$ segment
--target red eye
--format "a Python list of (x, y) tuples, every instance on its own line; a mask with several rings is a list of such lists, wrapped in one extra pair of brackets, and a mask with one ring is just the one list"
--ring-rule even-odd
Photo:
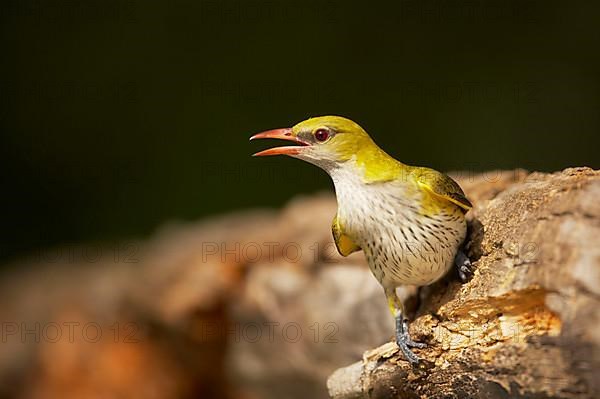
[(327, 140), (329, 137), (329, 133), (327, 129), (321, 128), (322, 129), (317, 129), (314, 134), (314, 135), (317, 140), (322, 142)]

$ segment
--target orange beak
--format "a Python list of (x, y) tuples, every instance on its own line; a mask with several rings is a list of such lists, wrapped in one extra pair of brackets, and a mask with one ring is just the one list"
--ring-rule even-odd
[(285, 146), (272, 148), (253, 154), (253, 156), (261, 156), (284, 155), (295, 155), (300, 153), (305, 146), (310, 145), (302, 141), (292, 134), (292, 128), (281, 128), (267, 131), (253, 135), (249, 140), (262, 139), (280, 139), (294, 142), (301, 145), (295, 146)]

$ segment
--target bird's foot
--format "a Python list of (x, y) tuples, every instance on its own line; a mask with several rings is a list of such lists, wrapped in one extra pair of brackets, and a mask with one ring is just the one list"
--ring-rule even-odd
[(396, 342), (400, 350), (408, 361), (413, 365), (416, 365), (420, 360), (418, 356), (414, 354), (410, 348), (417, 348), (421, 349), (427, 346), (425, 343), (421, 343), (413, 341), (410, 337), (408, 330), (408, 324), (406, 319), (396, 318)]
[(403, 336), (403, 341), (408, 347), (422, 349), (427, 347), (427, 345), (426, 343), (418, 342), (413, 341), (408, 334), (405, 333)]
[(457, 268), (459, 277), (462, 282), (466, 282), (473, 276), (472, 264), (470, 260), (461, 249), (459, 249), (456, 256), (454, 261)]

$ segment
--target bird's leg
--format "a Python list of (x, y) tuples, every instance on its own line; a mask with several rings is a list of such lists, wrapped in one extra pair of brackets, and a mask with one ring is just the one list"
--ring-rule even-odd
[(408, 320), (404, 318), (404, 308), (402, 302), (398, 297), (394, 288), (385, 288), (385, 292), (390, 310), (395, 319), (396, 333), (395, 331), (396, 338), (396, 342), (399, 348), (410, 363), (414, 364), (418, 363), (419, 359), (411, 350), (410, 347), (422, 348), (426, 347), (426, 344), (414, 342), (410, 337), (408, 326)]
[(469, 280), (473, 273), (471, 266), (472, 266), (471, 262), (465, 254), (460, 247), (455, 257), (454, 262), (457, 268), (459, 277), (463, 283)]

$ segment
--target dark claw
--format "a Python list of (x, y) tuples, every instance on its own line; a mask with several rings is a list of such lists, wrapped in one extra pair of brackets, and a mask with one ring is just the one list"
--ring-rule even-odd
[(458, 271), (459, 277), (463, 283), (469, 281), (473, 274), (472, 264), (468, 257), (464, 253), (463, 251), (459, 249), (456, 256), (454, 261)]
[(413, 365), (419, 364), (420, 358), (413, 353), (410, 348), (419, 348), (421, 349), (427, 346), (425, 343), (419, 343), (412, 340), (409, 335), (408, 330), (408, 325), (407, 320), (398, 317), (396, 320), (396, 342), (400, 350), (403, 354), (406, 359)]
[(411, 351), (409, 347), (405, 342), (400, 341), (399, 342), (397, 337), (397, 339), (397, 344), (400, 350), (403, 354), (407, 361), (408, 360), (411, 364), (415, 365), (419, 363), (420, 359)]
[(413, 341), (410, 337), (406, 336), (405, 341), (404, 341), (408, 347), (422, 349), (427, 347), (427, 344)]

